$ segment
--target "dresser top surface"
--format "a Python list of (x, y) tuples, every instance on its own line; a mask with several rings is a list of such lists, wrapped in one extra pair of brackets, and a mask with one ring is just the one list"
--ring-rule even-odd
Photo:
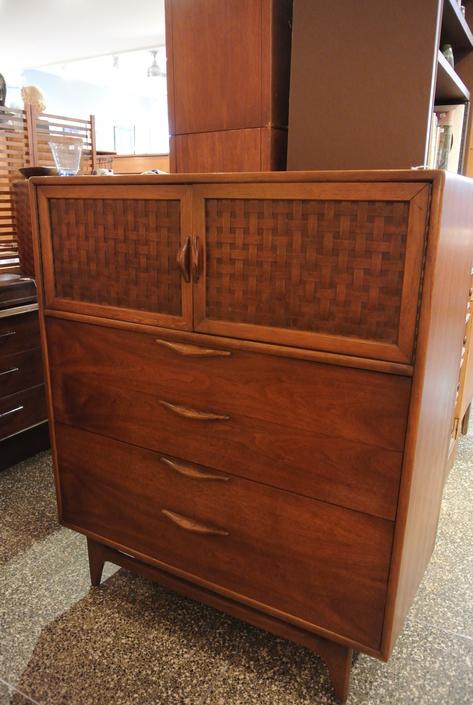
[[(29, 181), (37, 185), (91, 185), (134, 184), (145, 185), (201, 183), (311, 183), (370, 182), (374, 183), (395, 182), (442, 183), (447, 177), (446, 172), (438, 170), (410, 169), (412, 170), (367, 170), (299, 171), (262, 172), (197, 173), (191, 174), (127, 175), (59, 177), (33, 177)], [(465, 180), (467, 177), (449, 174), (447, 178), (452, 178)]]

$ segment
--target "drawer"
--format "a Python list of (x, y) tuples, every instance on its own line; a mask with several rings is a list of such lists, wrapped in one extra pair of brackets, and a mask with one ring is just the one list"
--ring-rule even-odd
[(47, 419), (46, 398), (43, 384), (38, 386), (0, 398), (0, 440), (26, 429), (39, 423)]
[(43, 375), (41, 355), (41, 350), (38, 348), (23, 352), (1, 357), (0, 360), (0, 394), (3, 396), (41, 384), (43, 381)]
[(132, 392), (152, 392), (164, 396), (173, 394), (175, 403), (208, 405), (219, 414), (238, 414), (340, 438), (344, 438), (387, 449), (399, 450), (403, 449), (411, 378), (400, 376), (236, 350), (226, 350), (216, 342), (214, 350), (196, 345), (186, 346), (187, 354), (180, 353), (157, 335), (144, 334), (48, 318), (47, 330), (51, 364), (66, 374), (79, 376), (83, 379), (98, 379), (113, 386), (125, 386)]
[(239, 351), (221, 357), (201, 357), (180, 354), (156, 341), (157, 337), (49, 319), (47, 326), (55, 411), (58, 420), (151, 449), (159, 450), (284, 489), (392, 519), (395, 515), (410, 387), (410, 378)]
[(372, 648), (378, 648), (382, 628), (393, 528), (391, 522), (303, 497), (206, 468), (191, 466), (181, 461), (59, 424), (56, 428), (63, 520), (68, 524), (159, 561), (172, 569), (184, 571), (189, 577), (242, 601), (253, 601), (282, 617), (290, 615), (315, 629), (327, 629)]
[(4, 318), (0, 318), (0, 357), (40, 347), (40, 339), (38, 317), (37, 311)]

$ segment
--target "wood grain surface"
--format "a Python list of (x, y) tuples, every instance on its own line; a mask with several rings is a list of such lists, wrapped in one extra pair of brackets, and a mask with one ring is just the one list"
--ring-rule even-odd
[(419, 341), (413, 387), (397, 521), (385, 631), (383, 638), (383, 653), (388, 657), (399, 634), (434, 547), (443, 488), (454, 409), (465, 323), (465, 306), (469, 296), (473, 255), (473, 180), (447, 174), (442, 177), (445, 183), (434, 191), (427, 256), (423, 299), (419, 325)]
[[(473, 256), (473, 181), (435, 171), (195, 175), (102, 179), (33, 179), (40, 215), (35, 243), (51, 419), (55, 425), (55, 463), (61, 520), (90, 537), (92, 580), (98, 584), (104, 556), (193, 596), (306, 645), (316, 636), (336, 641), (332, 657), (326, 643), (320, 643), (342, 698), (347, 694), (351, 647), (387, 660), (421, 579), (434, 544), (453, 414)], [(189, 216), (179, 235), (179, 246), (189, 242), (180, 270), (181, 286), (186, 287), (185, 331), (167, 317), (144, 318), (120, 304), (109, 308), (54, 297), (54, 250), (50, 243), (48, 199), (145, 199), (169, 196), (169, 190), (182, 191)], [(293, 273), (287, 254), (299, 236), (297, 228), (283, 241), (287, 204), (306, 200), (332, 202), (340, 217), (332, 232), (342, 235), (343, 202), (379, 202), (398, 212), (408, 203), (409, 218), (400, 226), (375, 213), (373, 229), (385, 249), (371, 267), (370, 278), (397, 277), (398, 307), (381, 306), (375, 315), (385, 316), (391, 342), (352, 337), (346, 329), (336, 345), (294, 329), (289, 316), (280, 327), (257, 318), (282, 313), (270, 307), (279, 294), (279, 268), (267, 280), (264, 268), (249, 274), (265, 292), (249, 291), (244, 312), (231, 288), (243, 269), (265, 260), (250, 250), (263, 230), (263, 252), (273, 254), (283, 277)], [(222, 224), (214, 224), (212, 263), (208, 261), (205, 200), (224, 201)], [(351, 220), (349, 240), (369, 242), (367, 220), (354, 238)], [(404, 238), (401, 270), (392, 249), (394, 239)], [(299, 247), (297, 261), (304, 270), (309, 249)], [(342, 270), (339, 257), (331, 263), (334, 280)], [(243, 212), (233, 207), (235, 200), (245, 200)], [(207, 320), (206, 295), (214, 305)], [(386, 293), (380, 283), (378, 304)]]
[[(49, 319), (47, 329), (55, 411), (60, 420), (148, 447), (192, 460), (306, 494), (394, 518), (410, 386), (409, 378), (237, 352), (228, 357), (206, 358), (181, 356), (157, 343), (155, 337)], [(204, 423), (177, 415), (163, 406), (162, 402), (230, 418)]]
[[(64, 519), (96, 534), (111, 538), (122, 544), (142, 551), (167, 564), (187, 571), (222, 587), (307, 621), (314, 625), (335, 629), (346, 636), (374, 647), (379, 643), (393, 523), (236, 478), (226, 482), (207, 483), (205, 494), (199, 482), (173, 473), (156, 454), (85, 432), (58, 425), (57, 432)], [(163, 510), (226, 533), (202, 533), (170, 521)]]

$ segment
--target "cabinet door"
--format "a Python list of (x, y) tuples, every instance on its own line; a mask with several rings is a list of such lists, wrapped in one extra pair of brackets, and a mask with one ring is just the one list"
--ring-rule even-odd
[(191, 196), (188, 187), (179, 186), (117, 185), (109, 186), (48, 186), (38, 188), (38, 205), (46, 308), (186, 329), (192, 326), (192, 292), (186, 271), (189, 256), (186, 249), (191, 229)]
[(182, 135), (268, 126), (287, 127), (289, 94), (292, 0), (165, 0), (168, 102), (170, 133)]
[(423, 258), (429, 188), (425, 183), (370, 183), (253, 184), (194, 186), (194, 227), (198, 240), (197, 256), (201, 259), (200, 270), (194, 267), (195, 291), (194, 325), (197, 331), (400, 362), (410, 362), (413, 356), (416, 319)]

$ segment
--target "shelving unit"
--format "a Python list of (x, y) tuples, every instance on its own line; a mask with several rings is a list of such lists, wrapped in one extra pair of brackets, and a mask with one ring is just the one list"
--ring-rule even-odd
[[(465, 157), (469, 157), (471, 128), (470, 93), (473, 89), (473, 34), (468, 23), (473, 21), (473, 0), (466, 0), (466, 19), (456, 0), (398, 0), (394, 3), (381, 3), (377, 0), (355, 3), (350, 0), (340, 0), (336, 3), (316, 3), (311, 0), (294, 0), (288, 147), (288, 169), (361, 169), (409, 168), (426, 164), (432, 111), (436, 104), (465, 104), (467, 117), (462, 142), (465, 146)], [(445, 44), (452, 44), (455, 62), (453, 69), (439, 50)], [(461, 160), (461, 170), (466, 172), (468, 160), (473, 167), (473, 158)]]
[(441, 46), (446, 43), (450, 44), (456, 48), (457, 52), (467, 52), (473, 50), (473, 35), (467, 22), (460, 9), (458, 3), (454, 0), (444, 0), (440, 44)]
[(470, 92), (458, 75), (440, 51), (438, 51), (438, 57), (437, 76), (435, 88), (435, 103), (464, 102), (470, 100)]

